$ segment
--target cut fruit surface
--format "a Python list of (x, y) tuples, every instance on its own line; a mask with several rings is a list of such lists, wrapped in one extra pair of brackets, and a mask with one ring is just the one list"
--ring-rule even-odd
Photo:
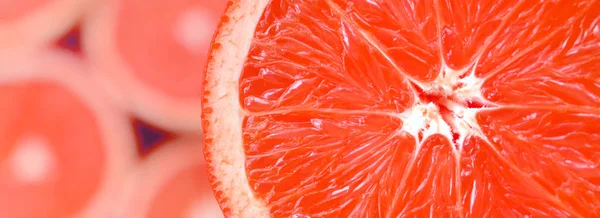
[(311, 0), (241, 1), (230, 3), (213, 42), (205, 80), (202, 120), (205, 133), (205, 154), (214, 190), (225, 215), (232, 217), (593, 217), (600, 215), (600, 144), (600, 61), (600, 1), (545, 1), (511, 0), (499, 1), (430, 0), (412, 1)]
[(120, 105), (132, 111), (141, 118), (155, 125), (175, 130), (198, 131), (201, 127), (199, 118), (202, 81), (202, 74), (205, 67), (210, 41), (226, 4), (225, 0), (179, 0), (166, 2), (155, 0), (150, 1), (128, 0), (108, 0), (102, 2), (98, 8), (83, 25), (83, 46), (96, 69), (93, 73), (94, 77), (103, 82), (108, 89), (116, 93), (115, 98)]

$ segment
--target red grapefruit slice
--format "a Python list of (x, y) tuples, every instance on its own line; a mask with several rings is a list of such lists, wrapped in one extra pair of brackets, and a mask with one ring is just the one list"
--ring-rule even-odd
[(127, 140), (119, 124), (118, 114), (105, 105), (106, 100), (83, 75), (84, 69), (74, 58), (57, 53), (53, 54), (47, 53), (22, 57), (3, 58), (0, 63), (3, 67), (0, 71), (0, 99), (3, 110), (0, 120), (0, 171), (1, 179), (0, 184), (0, 210), (4, 216), (17, 218), (40, 217), (64, 217), (85, 214), (103, 196), (102, 191), (113, 181), (122, 180), (119, 169), (124, 168), (121, 159), (111, 153), (127, 153), (117, 150)]
[(239, 0), (230, 4), (215, 37), (206, 74), (203, 107), (203, 124), (205, 131), (205, 151), (214, 190), (226, 217), (595, 217), (600, 215), (600, 132), (597, 127), (600, 120), (600, 61), (600, 1), (546, 1), (510, 0), (498, 1), (431, 0), (415, 1), (310, 0), (298, 1)]
[(182, 218), (215, 218), (224, 217), (213, 195), (208, 182), (204, 166), (197, 165), (185, 169), (181, 171), (167, 182), (162, 188), (160, 192), (154, 198), (151, 208), (147, 214), (147, 218), (161, 218), (165, 217)]
[(222, 217), (222, 214), (209, 186), (203, 161), (198, 161), (197, 155), (201, 153), (201, 147), (197, 146), (202, 140), (197, 137), (176, 140), (162, 147), (137, 164), (135, 169), (126, 183), (124, 196), (126, 208), (123, 208), (123, 213), (118, 217), (179, 217), (183, 218), (202, 217)]
[(224, 0), (211, 1), (205, 0), (184, 1), (180, 0), (166, 2), (162, 1), (110, 0), (103, 4), (83, 27), (84, 45), (91, 61), (98, 68), (94, 74), (112, 90), (118, 90), (116, 96), (123, 106), (133, 111), (142, 118), (161, 126), (175, 129), (200, 130), (200, 118), (199, 118), (202, 81), (202, 71), (205, 67), (209, 44), (225, 4)]
[(61, 34), (67, 31), (69, 27), (79, 19), (87, 8), (95, 1), (93, 0), (26, 0), (22, 1), (10, 0), (0, 2), (0, 53), (12, 52), (16, 49), (33, 49), (45, 46), (53, 40), (59, 38)]

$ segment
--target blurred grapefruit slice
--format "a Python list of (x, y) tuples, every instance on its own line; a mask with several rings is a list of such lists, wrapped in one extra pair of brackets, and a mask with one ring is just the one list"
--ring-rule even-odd
[(0, 63), (3, 67), (0, 71), (0, 99), (3, 111), (0, 117), (0, 172), (2, 179), (0, 183), (0, 210), (4, 216), (17, 218), (40, 217), (67, 217), (86, 213), (105, 194), (101, 194), (110, 181), (121, 180), (117, 169), (124, 168), (120, 157), (128, 153), (118, 149), (127, 139), (122, 128), (119, 128), (117, 113), (106, 107), (105, 99), (83, 75), (84, 68), (73, 58), (57, 53), (45, 53), (28, 56), (16, 56), (3, 58)]
[(27, 0), (23, 1), (19, 0), (5, 0), (0, 3), (0, 52), (14, 51), (12, 49), (33, 49), (45, 46), (54, 40), (58, 38), (65, 32), (78, 20), (89, 6), (94, 3), (94, 0)]
[(120, 217), (179, 217), (183, 218), (204, 217), (210, 218), (223, 216), (209, 186), (204, 163), (197, 155), (202, 153), (199, 143), (203, 140), (198, 137), (187, 137), (182, 139), (174, 140), (159, 148), (154, 152), (149, 154), (147, 158), (137, 164), (130, 178), (126, 183), (125, 195), (126, 207)]
[(512, 0), (494, 1), (434, 0), (412, 1), (309, 0), (295, 1), (232, 1), (225, 13), (212, 45), (205, 81), (202, 119), (205, 132), (205, 154), (215, 192), (226, 217), (593, 217), (600, 216), (600, 131), (600, 61), (600, 1), (544, 1)]
[(210, 189), (204, 166), (199, 165), (195, 165), (182, 170), (173, 177), (162, 187), (160, 192), (155, 196), (150, 209), (147, 215), (148, 218), (160, 218), (164, 217), (185, 218), (217, 218), (224, 217)]
[(115, 90), (125, 96), (116, 96), (121, 104), (132, 110), (140, 117), (160, 126), (177, 129), (198, 130), (201, 122), (199, 117), (202, 80), (202, 76), (211, 38), (218, 23), (218, 19), (225, 7), (225, 0), (214, 1), (204, 0), (185, 1), (179, 0), (166, 2), (155, 0), (149, 1), (127, 0), (110, 0), (104, 2), (83, 27), (84, 44), (91, 60), (97, 68), (94, 75), (107, 83), (108, 89)]

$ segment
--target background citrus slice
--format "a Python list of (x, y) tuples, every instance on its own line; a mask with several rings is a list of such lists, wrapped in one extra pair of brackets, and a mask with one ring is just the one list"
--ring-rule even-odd
[(205, 170), (203, 166), (199, 165), (182, 170), (164, 185), (163, 189), (155, 197), (147, 217), (152, 218), (172, 217), (189, 218), (215, 218), (224, 217), (211, 193), (208, 180), (205, 176)]
[[(0, 182), (0, 205), (3, 215), (11, 217), (54, 217), (79, 216), (106, 197), (101, 193), (115, 181), (119, 179), (119, 170), (124, 168), (121, 161), (126, 152), (116, 150), (128, 140), (120, 127), (119, 120), (112, 109), (105, 107), (103, 95), (93, 90), (94, 84), (82, 78), (83, 67), (71, 57), (57, 52), (43, 52), (35, 55), (23, 56), (15, 55), (10, 58), (3, 58), (0, 63), (4, 67), (0, 71), (0, 100), (4, 102), (0, 125), (0, 173), (4, 179)], [(110, 155), (114, 153), (123, 155)]]
[(197, 131), (201, 128), (199, 118), (202, 76), (211, 38), (218, 23), (218, 19), (225, 6), (225, 0), (213, 1), (203, 0), (185, 1), (181, 0), (171, 1), (167, 4), (162, 1), (110, 0), (101, 2), (99, 9), (90, 14), (90, 18), (83, 24), (83, 33), (84, 49), (88, 52), (91, 63), (95, 66), (94, 77), (104, 82), (106, 87), (113, 92), (120, 105), (134, 112), (138, 116), (152, 124), (174, 130)]
[(600, 115), (597, 104), (600, 98), (600, 76), (596, 59), (600, 53), (600, 18), (598, 1), (502, 1), (498, 2), (449, 0), (399, 1), (306, 0), (302, 1), (238, 1), (230, 4), (216, 36), (207, 70), (203, 114), (206, 147), (205, 154), (212, 176), (214, 189), (226, 215), (246, 217), (387, 217), (410, 216), (455, 217), (511, 216), (592, 217), (600, 215), (597, 198), (600, 194), (600, 133), (597, 128)]
[[(0, 115), (0, 182), (0, 217), (30, 218), (43, 217), (119, 218), (123, 217), (176, 216), (222, 217), (201, 167), (200, 148), (202, 141), (199, 123), (201, 79), (210, 40), (226, 1), (144, 1), (44, 0), (0, 1), (0, 101), (0, 108), (4, 113)], [(188, 149), (169, 149), (181, 147), (172, 141), (191, 136), (195, 138), (185, 143)], [(111, 75), (135, 76), (131, 82)], [(116, 44), (119, 39), (118, 47), (103, 46), (106, 41)], [(192, 162), (196, 167), (180, 174)], [(108, 28), (96, 28), (98, 23), (107, 24)], [(120, 70), (131, 66), (136, 71)], [(123, 7), (115, 7), (117, 3), (123, 3)], [(110, 23), (120, 18), (121, 23)], [(204, 21), (213, 25), (201, 25)]]
[[(50, 216), (55, 217), (71, 215), (83, 207), (98, 188), (106, 167), (105, 161), (106, 153), (103, 149), (104, 144), (94, 116), (71, 94), (55, 84), (39, 82), (30, 82), (17, 85), (3, 87), (2, 93), (11, 93), (3, 95), (1, 100), (14, 109), (5, 112), (4, 122), (2, 149), (4, 168), (1, 172), (3, 179), (0, 185), (3, 194), (0, 203), (4, 214), (9, 214), (13, 217), (31, 217)], [(71, 122), (63, 122), (57, 127), (55, 119), (65, 119), (65, 115), (71, 117)], [(73, 132), (79, 132), (73, 137), (65, 137)], [(76, 155), (83, 153), (91, 154), (84, 156)], [(84, 142), (85, 147), (80, 146)]]
[(120, 181), (123, 187), (121, 199), (123, 203), (118, 216), (123, 217), (179, 217), (183, 218), (192, 217), (223, 217), (213, 196), (206, 176), (205, 163), (196, 157), (202, 151), (198, 144), (199, 136), (192, 136), (170, 141), (150, 154), (145, 158), (134, 163), (128, 174), (128, 178)]

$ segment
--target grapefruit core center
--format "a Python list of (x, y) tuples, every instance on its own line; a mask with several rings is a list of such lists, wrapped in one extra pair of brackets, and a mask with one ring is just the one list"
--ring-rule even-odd
[(441, 134), (448, 138), (455, 146), (455, 155), (461, 149), (465, 139), (469, 136), (481, 135), (475, 117), (477, 110), (497, 106), (492, 103), (484, 99), (481, 95), (481, 85), (485, 79), (475, 77), (474, 72), (465, 70), (456, 71), (446, 68), (433, 82), (425, 84), (414, 81), (409, 82), (415, 94), (416, 101), (413, 107), (409, 110), (402, 113), (399, 117), (406, 122), (402, 130), (407, 132), (414, 136), (417, 140), (417, 144), (421, 144), (423, 140), (434, 134)]

